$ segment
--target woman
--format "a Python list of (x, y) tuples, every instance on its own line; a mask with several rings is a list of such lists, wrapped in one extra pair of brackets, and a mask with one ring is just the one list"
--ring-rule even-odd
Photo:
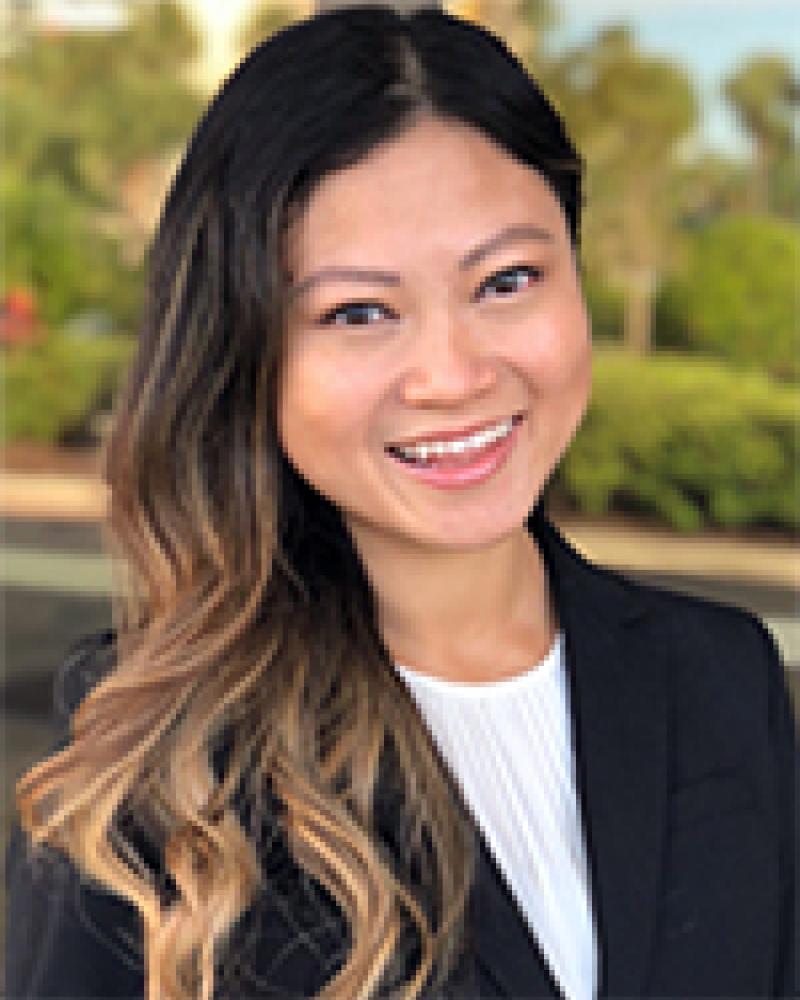
[(50, 756), (18, 783), (19, 820), (9, 850), (7, 995), (18, 997), (400, 997), (789, 996), (796, 992), (793, 785), (796, 739), (778, 653), (762, 623), (744, 611), (635, 584), (578, 556), (543, 515), (542, 491), (583, 417), (590, 388), (590, 332), (578, 274), (581, 163), (552, 107), (501, 43), (481, 28), (433, 10), (403, 15), (363, 6), (297, 22), (254, 50), (225, 85), (197, 130), (169, 196), (153, 250), (141, 342), (104, 456), (110, 493), (109, 542), (129, 570), (114, 629), (85, 639), (62, 666), (58, 702), (69, 730)]

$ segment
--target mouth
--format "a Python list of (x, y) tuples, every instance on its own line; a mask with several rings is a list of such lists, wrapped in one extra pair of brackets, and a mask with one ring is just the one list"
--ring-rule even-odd
[(386, 453), (403, 464), (425, 468), (436, 467), (467, 467), (501, 447), (504, 442), (512, 436), (514, 429), (526, 418), (526, 411), (519, 411), (506, 418), (483, 423), (458, 434), (446, 433), (435, 439), (432, 435), (426, 435), (406, 444), (390, 444), (385, 447)]

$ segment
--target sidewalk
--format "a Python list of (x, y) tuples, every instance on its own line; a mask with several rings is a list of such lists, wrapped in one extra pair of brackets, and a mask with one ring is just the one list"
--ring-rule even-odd
[[(800, 552), (797, 545), (783, 541), (739, 539), (713, 535), (678, 535), (665, 530), (622, 527), (601, 522), (558, 518), (558, 525), (581, 552), (599, 563), (621, 569), (708, 576), (800, 589)], [(49, 520), (96, 521), (103, 517), (106, 503), (105, 487), (98, 478), (87, 475), (4, 471), (0, 483), (0, 517)]]

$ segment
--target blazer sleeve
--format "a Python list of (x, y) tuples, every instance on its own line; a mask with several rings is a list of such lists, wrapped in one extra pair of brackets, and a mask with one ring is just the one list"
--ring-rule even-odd
[[(16, 815), (11, 826), (5, 858), (5, 997), (9, 1000), (56, 998), (143, 999), (145, 982), (140, 916), (129, 902), (93, 885), (66, 855), (47, 844), (41, 853), (34, 850)], [(67, 655), (56, 676), (55, 707), (60, 729), (67, 730), (67, 718), (88, 687), (106, 667), (101, 654), (108, 645), (109, 632), (84, 637)], [(48, 756), (67, 746), (68, 736), (63, 733), (49, 751)]]
[(6, 855), (6, 981), (4, 995), (8, 1000), (42, 1000), (46, 998), (107, 1000), (113, 998), (144, 999), (144, 965), (142, 957), (140, 919), (134, 908), (124, 900), (90, 885), (67, 857), (51, 850), (42, 858), (31, 856), (27, 837), (15, 821)]
[[(146, 1000), (146, 974), (141, 916), (132, 904), (88, 879), (65, 854), (47, 844), (41, 857), (34, 852), (27, 835), (15, 817), (5, 857), (6, 889), (5, 1000)], [(270, 887), (242, 917), (234, 934), (237, 960), (230, 971), (247, 979), (224, 996), (261, 996), (284, 1000), (299, 1000), (319, 993), (339, 964), (345, 934), (338, 920), (321, 918), (314, 886), (304, 880), (274, 834), (272, 815), (264, 820), (264, 868)], [(69, 743), (68, 720), (80, 701), (114, 661), (113, 632), (102, 632), (86, 637), (70, 651), (57, 672), (54, 688), (55, 711), (63, 731), (49, 753), (55, 753)], [(162, 875), (160, 855), (134, 823), (127, 831), (144, 860)], [(162, 885), (169, 895), (174, 888), (168, 879)]]
[(775, 764), (777, 795), (777, 812), (779, 827), (779, 853), (782, 870), (780, 907), (778, 923), (779, 933), (778, 956), (776, 961), (773, 996), (783, 998), (800, 997), (800, 971), (798, 967), (798, 939), (800, 935), (800, 866), (798, 862), (798, 844), (797, 805), (800, 800), (800, 751), (798, 747), (798, 731), (787, 686), (786, 673), (774, 638), (761, 621), (755, 618), (766, 647), (768, 698), (768, 719)]

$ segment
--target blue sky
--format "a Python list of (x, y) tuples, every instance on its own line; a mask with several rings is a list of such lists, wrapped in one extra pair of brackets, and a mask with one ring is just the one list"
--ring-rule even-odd
[(602, 26), (622, 20), (632, 25), (643, 50), (668, 55), (688, 68), (695, 80), (705, 110), (701, 134), (703, 145), (742, 155), (747, 153), (747, 143), (743, 140), (733, 117), (718, 94), (720, 82), (737, 64), (756, 52), (775, 52), (787, 55), (800, 72), (800, 5), (782, 0), (667, 0), (560, 0), (562, 23), (552, 41), (559, 47), (587, 41)]

